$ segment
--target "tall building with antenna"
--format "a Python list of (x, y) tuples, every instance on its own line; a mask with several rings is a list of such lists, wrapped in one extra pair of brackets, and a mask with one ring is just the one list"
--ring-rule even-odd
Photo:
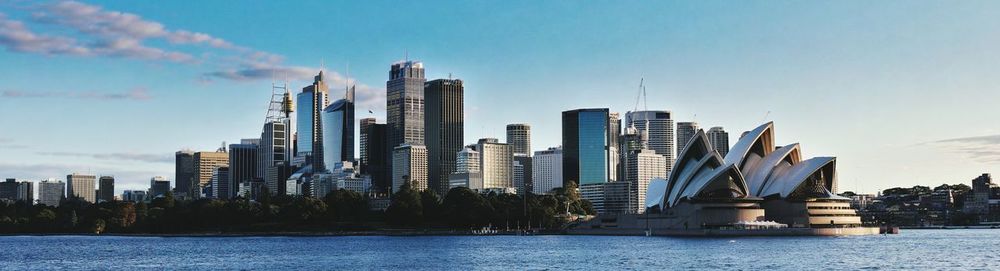
[(658, 154), (666, 158), (666, 171), (670, 172), (675, 156), (675, 143), (674, 124), (670, 111), (659, 110), (653, 111), (642, 111), (628, 112), (626, 115), (626, 122), (629, 127), (634, 127), (638, 133), (646, 137), (646, 141), (644, 145)]
[(298, 110), (296, 122), (297, 130), (297, 159), (301, 159), (304, 165), (313, 165), (318, 163), (322, 163), (322, 134), (321, 111), (329, 105), (329, 89), (322, 70), (318, 75), (314, 77), (314, 81), (312, 85), (303, 88), (302, 92), (297, 95)]
[(456, 153), (462, 150), (464, 145), (464, 92), (463, 81), (458, 79), (437, 79), (425, 83), (425, 141), (428, 153), (428, 182), (429, 188), (433, 189), (440, 195), (445, 195), (449, 188), (449, 176), (456, 170)]
[(676, 147), (677, 153), (682, 152), (687, 143), (692, 139), (697, 132), (699, 128), (698, 122), (677, 122), (677, 136)]
[(287, 82), (280, 85), (272, 83), (272, 94), (261, 135), (258, 153), (257, 177), (264, 180), (264, 184), (272, 194), (284, 194), (284, 181), (290, 174), (290, 166), (292, 155), (292, 142), (291, 137), (292, 133), (290, 115), (295, 110), (287, 86)]
[(346, 161), (354, 162), (355, 106), (355, 86), (347, 86), (344, 98), (336, 101), (325, 108), (322, 113), (322, 130), (323, 148), (322, 161), (318, 161), (314, 165), (314, 169), (318, 171), (330, 170), (334, 170), (337, 164)]
[[(388, 167), (393, 174), (393, 188), (396, 188), (397, 177), (394, 175), (404, 169), (396, 168), (396, 148), (405, 145), (412, 150), (424, 150), (424, 160), (426, 163), (425, 130), (425, 104), (424, 89), (426, 80), (424, 74), (424, 68), (421, 62), (407, 59), (393, 64), (390, 69), (390, 79), (386, 82), (387, 92), (387, 136), (388, 150), (393, 150), (393, 159), (388, 159)], [(426, 165), (423, 165), (424, 177), (426, 181)]]

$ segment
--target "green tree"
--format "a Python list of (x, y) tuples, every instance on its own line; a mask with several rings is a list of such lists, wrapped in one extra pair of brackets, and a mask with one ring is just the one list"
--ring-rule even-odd
[(433, 222), (439, 222), (441, 217), (441, 200), (437, 193), (431, 189), (426, 189), (420, 192), (420, 199), (424, 221)]
[(423, 209), (421, 201), (421, 197), (419, 193), (411, 188), (408, 176), (404, 176), (404, 182), (401, 186), (398, 192), (392, 195), (392, 199), (390, 205), (386, 211), (386, 219), (389, 224), (395, 226), (413, 227), (421, 225), (423, 221)]
[(91, 228), (91, 231), (96, 234), (100, 234), (104, 232), (105, 228), (105, 221), (102, 219), (96, 219), (93, 224)]
[(465, 229), (482, 227), (488, 225), (493, 209), (491, 205), (479, 194), (465, 187), (458, 187), (450, 190), (446, 195), (441, 207), (444, 216), (451, 227)]

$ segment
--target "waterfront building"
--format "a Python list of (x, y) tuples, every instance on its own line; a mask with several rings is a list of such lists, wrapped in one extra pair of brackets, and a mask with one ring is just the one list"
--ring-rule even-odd
[(549, 148), (546, 150), (540, 151), (536, 151), (532, 160), (532, 173), (533, 185), (532, 190), (534, 194), (550, 194), (554, 188), (563, 187), (562, 152), (562, 148)]
[(669, 172), (673, 163), (675, 155), (675, 143), (674, 122), (670, 111), (661, 110), (659, 111), (638, 111), (626, 113), (626, 126), (636, 128), (638, 133), (646, 136), (645, 144), (647, 148), (653, 150), (657, 154), (666, 158), (666, 171)]
[(699, 128), (698, 122), (677, 122), (677, 130), (676, 153), (680, 153), (686, 145), (694, 136)]
[(155, 176), (150, 179), (150, 188), (147, 194), (150, 200), (151, 199), (160, 197), (164, 197), (170, 189), (170, 181), (162, 176)]
[(29, 181), (22, 181), (18, 182), (17, 189), (17, 194), (15, 200), (25, 202), (30, 204), (34, 204), (34, 183)]
[(388, 127), (386, 124), (370, 123), (366, 127), (362, 129), (362, 134), (364, 153), (360, 169), (360, 173), (371, 176), (372, 188), (373, 191), (380, 194), (385, 194), (389, 192), (392, 186), (392, 174), (391, 161), (393, 148), (388, 148)]
[(284, 181), (291, 173), (291, 166), (292, 148), (290, 139), (291, 131), (290, 120), (286, 117), (278, 117), (269, 120), (264, 124), (258, 153), (258, 177), (264, 180), (265, 185), (272, 194), (283, 194)]
[(531, 125), (522, 123), (520, 124), (508, 124), (506, 127), (506, 142), (512, 146), (512, 150), (514, 154), (522, 154), (527, 156), (531, 156)]
[(875, 198), (876, 200), (876, 195), (872, 194), (855, 194), (850, 197), (851, 201), (851, 207), (857, 210), (865, 210), (874, 203)]
[(615, 179), (613, 167), (617, 167), (618, 156), (612, 152), (611, 143), (617, 141), (618, 135), (617, 126), (611, 123), (613, 119), (606, 108), (599, 108), (595, 109), (580, 109), (562, 112), (563, 184), (573, 183), (581, 187), (586, 184), (601, 184)]
[(997, 186), (992, 181), (991, 175), (988, 173), (984, 173), (972, 180), (972, 191), (970, 191), (969, 195), (965, 202), (963, 210), (967, 213), (979, 215), (981, 217), (989, 214), (990, 208), (990, 201), (993, 197), (992, 189)]
[(47, 180), (44, 180), (39, 183), (39, 204), (41, 204), (54, 207), (58, 207), (62, 199), (65, 197), (66, 185), (63, 181), (59, 181), (51, 179)]
[(228, 165), (224, 165), (216, 168), (213, 172), (210, 185), (211, 189), (211, 193), (210, 197), (217, 199), (229, 199), (231, 194), (235, 188), (234, 186), (231, 186), (230, 177), (230, 169)]
[(17, 188), (18, 184), (14, 178), (7, 178), (4, 182), (0, 182), (0, 200), (6, 199), (9, 200), (15, 200), (17, 193)]
[(96, 203), (96, 176), (87, 174), (74, 173), (67, 175), (67, 197), (77, 197), (87, 202), (92, 203)]
[(98, 185), (97, 202), (109, 202), (114, 201), (115, 195), (114, 186), (115, 180), (113, 176), (101, 176), (98, 180)]
[[(652, 150), (644, 149), (642, 150), (629, 152), (625, 155), (624, 164), (624, 181), (628, 184), (626, 197), (628, 202), (620, 209), (627, 213), (645, 213), (645, 206), (646, 193), (649, 183), (655, 178), (667, 178), (667, 173), (666, 169), (667, 157), (660, 155)], [(610, 190), (616, 192), (618, 192), (622, 190)]]
[(304, 87), (297, 97), (298, 108), (296, 121), (297, 139), (297, 151), (296, 156), (302, 158), (305, 165), (311, 165), (323, 162), (322, 153), (323, 135), (322, 130), (321, 115), (321, 111), (329, 105), (329, 89), (322, 70), (315, 77), (312, 85)]
[(711, 144), (714, 148), (721, 156), (726, 157), (730, 149), (729, 140), (729, 136), (723, 127), (713, 127), (708, 130), (707, 135)]
[(132, 202), (138, 203), (147, 201), (147, 195), (146, 191), (140, 190), (124, 190), (122, 196), (121, 196), (123, 201)]
[(479, 140), (476, 148), (480, 156), (480, 170), (483, 176), (484, 188), (514, 188), (513, 179), (513, 156), (510, 144), (500, 143), (496, 138), (485, 138)]
[(410, 181), (410, 186), (413, 190), (422, 191), (427, 188), (427, 150), (425, 146), (417, 145), (404, 144), (394, 148), (393, 159), (392, 193), (397, 192), (406, 181)]
[[(258, 172), (257, 167), (259, 162), (258, 155), (259, 145), (254, 143), (260, 139), (243, 139), (240, 144), (229, 144), (229, 160), (228, 183), (221, 184), (227, 186), (224, 190), (231, 194), (223, 195), (215, 194), (221, 198), (230, 198), (235, 197), (239, 190), (241, 183), (246, 182), (252, 182), (258, 180), (257, 174)], [(153, 196), (156, 197), (155, 193)]]
[[(189, 150), (182, 150), (175, 153), (175, 196), (183, 198), (194, 197), (198, 194), (197, 191), (198, 186), (197, 177), (197, 171), (195, 167), (195, 163), (194, 152)], [(113, 191), (110, 192), (113, 198), (114, 194)], [(106, 195), (102, 195), (106, 200)]]
[(194, 155), (194, 164), (197, 174), (197, 187), (192, 186), (190, 190), (195, 193), (191, 195), (194, 198), (200, 197), (201, 191), (206, 187), (210, 185), (215, 171), (218, 167), (229, 165), (229, 155), (226, 151), (225, 146), (223, 147), (213, 152), (196, 152)]
[(322, 117), (323, 161), (313, 168), (319, 171), (334, 170), (334, 165), (345, 161), (354, 162), (354, 149), (355, 93), (355, 89), (353, 86), (346, 89), (345, 97), (334, 102), (328, 106), (323, 110)]
[(529, 192), (533, 191), (533, 187), (534, 185), (532, 177), (533, 167), (532, 157), (526, 154), (520, 153), (514, 153), (513, 158), (514, 166), (513, 181), (514, 187), (519, 195), (523, 195)]
[(464, 111), (463, 98), (464, 92), (463, 81), (458, 79), (437, 79), (428, 82), (424, 85), (425, 109), (424, 114), (425, 118), (424, 125), (426, 146), (428, 151), (428, 182), (429, 188), (433, 189), (440, 195), (445, 195), (449, 188), (449, 175), (455, 171), (456, 158), (455, 153), (462, 150), (464, 142)]

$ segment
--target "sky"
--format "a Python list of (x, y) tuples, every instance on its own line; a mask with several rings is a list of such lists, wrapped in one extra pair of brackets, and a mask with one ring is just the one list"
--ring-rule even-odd
[[(532, 148), (539, 150), (560, 145), (561, 111), (602, 106), (623, 114), (633, 109), (670, 110), (676, 121), (696, 121), (704, 128), (724, 126), (734, 143), (742, 132), (773, 120), (778, 145), (801, 143), (804, 157), (837, 156), (839, 189), (872, 193), (889, 187), (967, 183), (980, 174), (1000, 171), (1000, 22), (996, 17), (1000, 1), (506, 1), (294, 1), (85, 1), (0, 1), (0, 157), (0, 177), (30, 180), (61, 179), (73, 172), (116, 176), (116, 191), (148, 188), (150, 176), (174, 177), (173, 153), (182, 149), (213, 151), (223, 143), (259, 136), (274, 82), (287, 80), (291, 91), (299, 92), (321, 68), (330, 74), (331, 94), (340, 95), (348, 80), (358, 83), (358, 117), (385, 119), (385, 83), (391, 63), (405, 59), (423, 61), (428, 79), (455, 77), (465, 82), (465, 142), (485, 137), (503, 138), (506, 123), (532, 124)], [(635, 105), (640, 79), (647, 87), (646, 105)]]

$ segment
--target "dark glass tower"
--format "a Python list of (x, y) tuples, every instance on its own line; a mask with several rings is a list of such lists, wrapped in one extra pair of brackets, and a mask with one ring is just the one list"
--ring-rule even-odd
[(562, 112), (563, 175), (563, 181), (564, 185), (571, 183), (579, 185), (604, 183), (612, 179), (613, 169), (609, 168), (612, 160), (617, 158), (612, 155), (610, 145), (617, 137), (617, 131), (613, 131), (609, 116), (609, 109), (605, 108), (598, 109), (581, 109)]
[(449, 187), (448, 176), (454, 172), (456, 167), (456, 153), (462, 150), (464, 142), (464, 112), (463, 101), (464, 89), (463, 82), (458, 79), (438, 79), (427, 82), (424, 89), (425, 101), (425, 141), (428, 153), (428, 188), (433, 189), (440, 195), (445, 195)]
[(182, 194), (189, 198), (195, 198), (199, 193), (197, 177), (195, 166), (194, 152), (190, 151), (179, 151), (175, 153), (175, 194)]
[(343, 161), (354, 161), (354, 122), (355, 116), (354, 93), (354, 87), (349, 87), (346, 92), (344, 99), (340, 99), (326, 107), (322, 114), (323, 148), (322, 161), (317, 160), (313, 168), (318, 171), (327, 170), (333, 170), (336, 164)]
[[(98, 189), (98, 193), (97, 198), (98, 202), (109, 202), (114, 201), (114, 184), (115, 180), (113, 176), (102, 176), (99, 178)], [(177, 183), (181, 183), (176, 181), (175, 181)], [(193, 179), (193, 173), (192, 176)]]
[(365, 141), (361, 144), (366, 145), (364, 157), (368, 160), (363, 165), (361, 169), (361, 173), (371, 175), (373, 190), (380, 193), (386, 193), (391, 186), (391, 148), (388, 148), (388, 126), (384, 124), (370, 123), (361, 131), (362, 137)]

